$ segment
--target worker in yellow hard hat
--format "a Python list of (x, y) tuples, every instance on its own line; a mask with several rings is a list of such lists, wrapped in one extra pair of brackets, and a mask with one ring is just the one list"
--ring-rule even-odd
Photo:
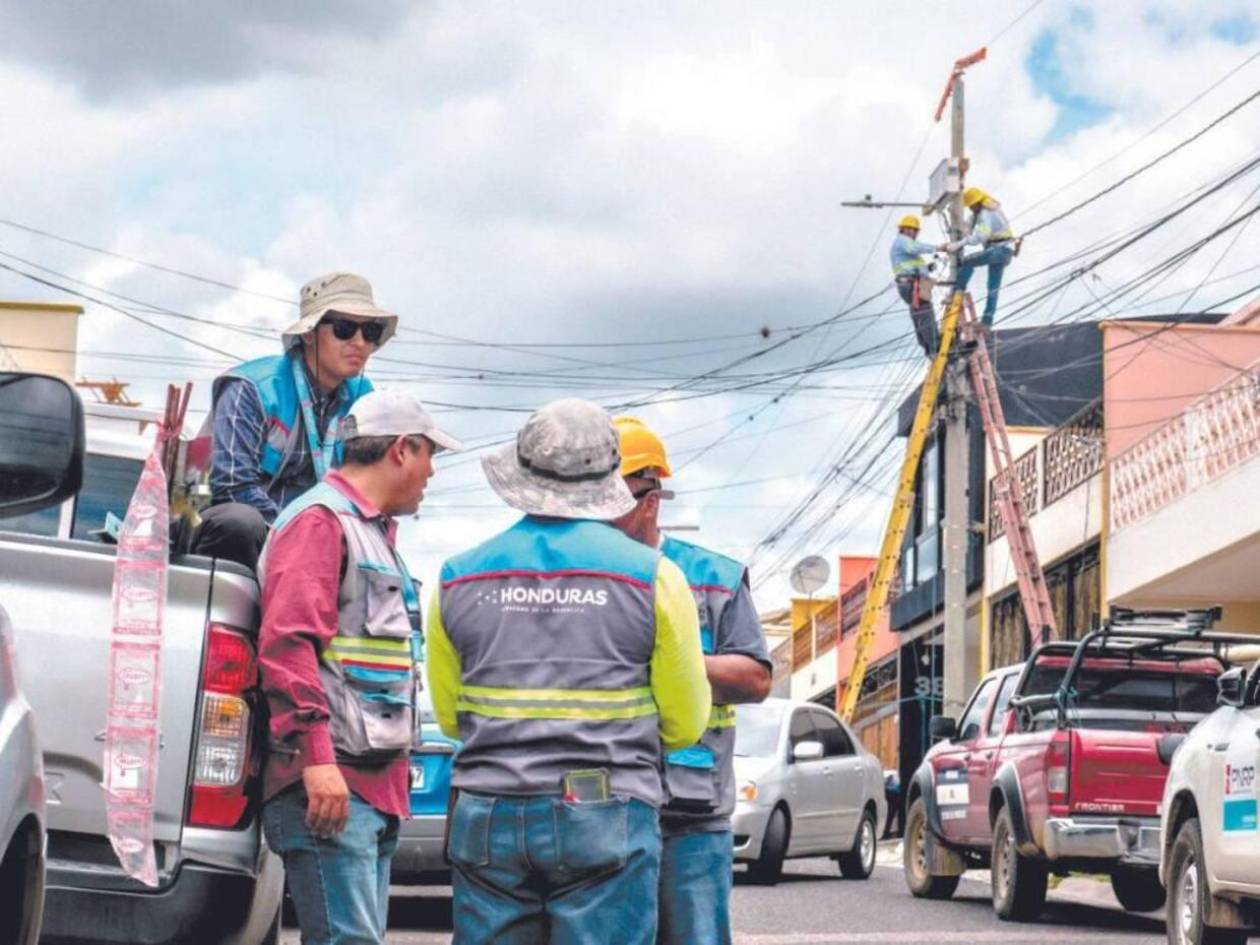
[[(664, 754), (663, 776), (667, 802), (659, 817), (662, 837), (657, 945), (724, 945), (731, 942), (729, 903), (732, 877), (732, 815), (735, 806), (734, 751), (734, 704), (761, 702), (770, 692), (772, 663), (750, 591), (747, 571), (742, 563), (702, 547), (661, 534), (658, 518), (661, 499), (671, 497), (661, 482), (672, 473), (662, 440), (637, 418), (623, 416), (613, 419), (620, 441), (622, 477), (636, 500), (636, 509), (612, 523), (629, 536), (660, 551), (681, 568), (690, 585), (700, 618), (701, 641), (713, 702), (709, 724), (698, 745)], [(785, 850), (769, 850), (766, 857), (778, 866)]]
[(917, 338), (929, 359), (935, 355), (939, 342), (936, 316), (932, 302), (931, 255), (945, 247), (918, 241), (917, 237), (920, 230), (920, 219), (911, 214), (903, 217), (898, 224), (898, 232), (890, 250), (890, 258), (897, 290), (909, 307)]
[(979, 187), (967, 187), (962, 194), (963, 205), (972, 213), (968, 235), (962, 239), (949, 245), (950, 252), (957, 252), (968, 246), (982, 247), (981, 252), (960, 259), (956, 284), (959, 291), (966, 288), (976, 268), (983, 266), (988, 268), (987, 295), (981, 321), (987, 326), (991, 326), (996, 312), (999, 292), (1005, 269), (1015, 254), (1015, 239), (1009, 222), (997, 200)]

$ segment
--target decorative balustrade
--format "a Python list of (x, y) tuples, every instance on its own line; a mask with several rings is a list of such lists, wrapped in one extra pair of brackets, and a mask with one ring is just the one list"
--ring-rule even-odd
[[(1103, 408), (1101, 399), (1092, 402), (1051, 433), (1042, 441), (1015, 460), (1013, 470), (1019, 481), (1026, 509), (1030, 516), (1057, 501), (1101, 471), (1105, 457), (1103, 433)], [(993, 480), (989, 482), (989, 541), (994, 542), (1005, 533)]]
[(1229, 379), (1129, 448), (1112, 462), (1110, 505), (1112, 530), (1118, 530), (1143, 520), (1184, 495), (1215, 479), (1260, 453), (1260, 370), (1252, 369)]
[(1089, 405), (1050, 434), (1043, 443), (1044, 502), (1048, 506), (1102, 470), (1105, 454), (1102, 400), (1098, 400)]
[[(1040, 506), (1039, 500), (1040, 488), (1038, 447), (1034, 447), (1017, 458), (1012, 465), (1012, 471), (1019, 483), (1026, 511), (1030, 516), (1036, 512)], [(1005, 534), (1005, 529), (993, 480), (991, 480), (990, 487), (989, 532), (991, 542)]]

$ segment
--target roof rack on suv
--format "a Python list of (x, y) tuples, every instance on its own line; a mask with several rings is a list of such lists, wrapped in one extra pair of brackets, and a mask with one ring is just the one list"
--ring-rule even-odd
[(1128, 608), (1116, 607), (1111, 608), (1110, 616), (1103, 626), (1103, 631), (1142, 625), (1154, 628), (1159, 627), (1182, 630), (1198, 633), (1210, 630), (1223, 615), (1223, 608), (1218, 605), (1210, 608), (1183, 610), (1136, 610)]

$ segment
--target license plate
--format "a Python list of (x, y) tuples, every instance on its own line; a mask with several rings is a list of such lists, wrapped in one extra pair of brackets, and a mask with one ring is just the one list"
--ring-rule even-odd
[(413, 766), (410, 770), (410, 778), (411, 790), (420, 790), (424, 788), (425, 784), (425, 769), (421, 766)]

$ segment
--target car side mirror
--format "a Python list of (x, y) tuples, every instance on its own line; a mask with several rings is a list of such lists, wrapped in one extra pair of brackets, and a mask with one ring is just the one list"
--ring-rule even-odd
[(1220, 675), (1217, 679), (1218, 692), (1217, 697), (1217, 704), (1224, 706), (1241, 707), (1245, 704), (1247, 673), (1245, 667), (1235, 667)]
[(821, 743), (816, 741), (802, 741), (795, 745), (792, 752), (793, 760), (797, 762), (807, 761), (821, 759), (823, 756), (823, 747)]
[(82, 404), (76, 392), (62, 380), (44, 375), (0, 371), (0, 518), (24, 514), (57, 505), (77, 493), (81, 484), (84, 452), (84, 422)]
[(953, 717), (941, 716), (933, 716), (929, 724), (929, 734), (932, 739), (951, 741), (957, 736), (957, 722)]

